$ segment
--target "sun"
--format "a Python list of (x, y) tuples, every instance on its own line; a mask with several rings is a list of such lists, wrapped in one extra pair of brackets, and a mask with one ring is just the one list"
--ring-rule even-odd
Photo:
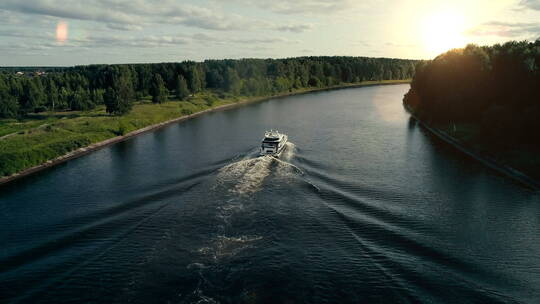
[(463, 33), (465, 29), (465, 21), (463, 16), (458, 13), (450, 11), (443, 11), (431, 15), (424, 20), (423, 25), (423, 35), (426, 52), (430, 57), (434, 57), (448, 50), (455, 48), (464, 47), (466, 42)]

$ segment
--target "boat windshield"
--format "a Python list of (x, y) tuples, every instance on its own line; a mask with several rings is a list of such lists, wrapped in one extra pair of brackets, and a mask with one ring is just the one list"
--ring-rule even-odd
[(277, 146), (277, 143), (271, 143), (263, 142), (262, 145), (263, 148), (273, 148)]

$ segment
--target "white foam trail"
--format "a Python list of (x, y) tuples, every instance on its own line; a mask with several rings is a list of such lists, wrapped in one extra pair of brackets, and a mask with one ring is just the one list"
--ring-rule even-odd
[(262, 236), (249, 236), (229, 237), (220, 235), (207, 247), (205, 247), (198, 249), (198, 252), (204, 255), (211, 257), (215, 261), (225, 257), (231, 257), (237, 254), (241, 251), (245, 249), (253, 247), (252, 243), (262, 239)]
[(303, 174), (302, 170), (288, 162), (294, 157), (296, 147), (294, 143), (288, 142), (279, 159), (269, 156), (265, 156), (253, 157), (258, 154), (258, 148), (252, 151), (241, 160), (226, 166), (219, 170), (218, 179), (218, 185), (222, 185), (226, 183), (231, 183), (235, 185), (230, 187), (229, 192), (239, 195), (248, 195), (259, 191), (265, 179), (271, 173), (270, 166), (276, 160), (278, 164), (276, 172), (278, 176), (285, 177), (291, 177), (296, 171)]
[(217, 217), (221, 219), (224, 223), (225, 225), (229, 225), (230, 223), (230, 218), (235, 214), (244, 210), (244, 204), (240, 201), (236, 199), (229, 199), (225, 205), (219, 206), (217, 208), (219, 212), (218, 211)]
[(219, 304), (219, 302), (210, 297), (205, 296), (201, 294), (199, 294), (200, 298), (200, 300), (194, 303), (199, 304)]
[(196, 263), (192, 263), (186, 266), (187, 269), (205, 269), (209, 267), (205, 265), (203, 265), (205, 264), (194, 262)]
[(281, 177), (292, 177), (298, 175), (296, 174), (304, 175), (304, 172), (298, 167), (297, 166), (287, 162), (280, 159), (274, 159), (277, 163), (277, 175)]
[(296, 152), (296, 146), (295, 144), (291, 142), (287, 142), (285, 145), (285, 149), (283, 151), (280, 156), (280, 159), (282, 159), (285, 161), (290, 161), (294, 156)]
[(226, 166), (219, 170), (218, 179), (218, 183), (226, 183), (230, 182), (235, 184), (228, 190), (231, 192), (240, 195), (248, 195), (257, 192), (261, 187), (264, 180), (270, 173), (270, 165), (274, 159), (272, 156), (264, 156), (255, 158), (242, 160)]
[[(217, 304), (221, 303), (212, 298), (204, 295), (202, 290), (200, 286), (199, 286), (192, 292), (192, 296), (196, 298), (198, 300), (194, 301), (190, 301), (190, 303), (203, 304)], [(205, 281), (207, 280), (203, 278), (204, 282)]]

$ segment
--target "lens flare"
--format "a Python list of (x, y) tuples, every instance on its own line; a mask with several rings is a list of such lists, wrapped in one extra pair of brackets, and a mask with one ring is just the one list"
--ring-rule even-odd
[(61, 21), (61, 22), (58, 23), (56, 29), (56, 38), (57, 42), (62, 43), (66, 42), (68, 37), (68, 26), (66, 22)]

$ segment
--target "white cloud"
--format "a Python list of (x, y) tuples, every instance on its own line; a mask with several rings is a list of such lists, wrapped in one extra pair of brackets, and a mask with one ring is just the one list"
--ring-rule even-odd
[(522, 0), (521, 2), (520, 0), (520, 5), (523, 7), (535, 10), (540, 10), (540, 0)]
[(349, 9), (357, 4), (357, 2), (353, 0), (334, 0), (330, 1), (326, 0), (297, 0), (293, 1), (285, 0), (275, 0), (271, 1), (263, 0), (236, 0), (249, 5), (250, 5), (272, 10), (277, 13), (286, 14), (304, 14), (309, 13), (326, 14), (330, 12), (342, 11)]
[(140, 30), (144, 24), (175, 24), (202, 29), (223, 31), (228, 30), (245, 30), (267, 29), (281, 31), (300, 32), (310, 29), (312, 25), (306, 24), (279, 25), (271, 22), (243, 16), (236, 14), (226, 14), (214, 9), (186, 4), (171, 0), (158, 1), (146, 0), (89, 0), (85, 1), (71, 0), (1, 0), (0, 9), (5, 12), (15, 12), (25, 15), (34, 15), (105, 23), (108, 28), (116, 30)]
[(275, 29), (279, 31), (290, 32), (299, 33), (311, 30), (315, 27), (314, 26), (313, 24), (289, 24), (287, 25), (280, 25), (275, 27)]
[(255, 48), (259, 49), (282, 44), (291, 45), (301, 43), (297, 40), (291, 40), (280, 37), (226, 37), (204, 33), (199, 33), (191, 35), (154, 35), (144, 36), (140, 35), (136, 36), (120, 35), (89, 35), (85, 37), (77, 37), (70, 39), (66, 42), (61, 44), (53, 42), (53, 35), (49, 34), (43, 37), (27, 33), (13, 32), (0, 30), (0, 36), (15, 37), (28, 37), (32, 39), (17, 43), (0, 43), (0, 49), (24, 52), (31, 50), (41, 50), (54, 48), (65, 51), (74, 50), (83, 50), (135, 48), (135, 49), (152, 48), (158, 49), (162, 48), (181, 47), (189, 46), (193, 47), (208, 46), (233, 47), (236, 45), (242, 45), (242, 48)]
[(518, 23), (496, 21), (492, 21), (473, 28), (465, 33), (469, 36), (492, 36), (499, 37), (507, 39), (537, 39), (540, 35), (540, 23)]
[(26, 14), (40, 15), (74, 19), (100, 21), (118, 23), (131, 23), (131, 17), (123, 12), (107, 9), (106, 5), (95, 5), (104, 1), (98, 1), (92, 4), (88, 5), (90, 1), (86, 2), (68, 0), (62, 1), (54, 0), (50, 1), (44, 0), (29, 0), (25, 1), (11, 0), (3, 0), (0, 3), (0, 8), (9, 11), (13, 11)]
[(257, 45), (266, 44), (274, 44), (278, 43), (297, 44), (301, 42), (297, 40), (290, 40), (285, 38), (279, 37), (251, 37), (245, 38), (227, 37), (223, 37), (211, 35), (204, 33), (198, 33), (189, 37), (194, 41), (201, 42), (205, 44), (243, 44), (250, 45), (259, 44)]
[(126, 31), (139, 31), (143, 29), (143, 27), (139, 25), (131, 24), (112, 23), (108, 23), (110, 24), (107, 24), (107, 28), (115, 30)]

